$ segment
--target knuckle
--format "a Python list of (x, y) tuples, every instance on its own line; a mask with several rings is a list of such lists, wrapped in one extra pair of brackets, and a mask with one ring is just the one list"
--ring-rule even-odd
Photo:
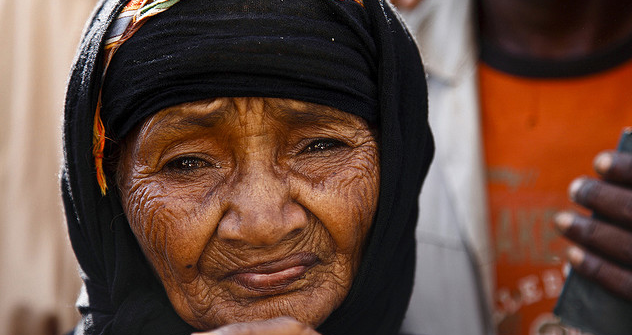
[(299, 334), (302, 335), (309, 335), (314, 334), (313, 329), (307, 325), (298, 321), (297, 320), (293, 318), (288, 317), (283, 321), (287, 322), (289, 327), (291, 327), (293, 333)]
[(595, 199), (599, 198), (599, 196), (602, 192), (602, 187), (600, 182), (596, 180), (592, 179), (586, 178), (582, 184), (580, 189), (577, 194), (577, 198), (580, 202), (584, 203), (588, 202), (589, 203)]
[(603, 263), (601, 259), (592, 254), (587, 252), (583, 261), (578, 267), (577, 271), (589, 278), (595, 279), (600, 277), (603, 272), (602, 267)]
[(594, 273), (594, 277), (588, 277), (600, 283), (605, 288), (617, 295), (628, 300), (632, 301), (632, 272), (619, 266), (611, 263), (602, 263)]
[(292, 325), (295, 330), (299, 333), (302, 334), (306, 334), (306, 330), (307, 332), (309, 329), (309, 327), (304, 324), (297, 322), (299, 321), (294, 321)]
[(284, 322), (292, 324), (293, 323), (298, 323), (298, 322), (295, 318), (288, 316), (280, 316), (275, 319), (281, 322)]
[(632, 194), (626, 194), (627, 198), (623, 206), (622, 215), (623, 215), (623, 219), (627, 221), (632, 221)]
[(632, 244), (630, 243), (628, 243), (623, 246), (622, 247), (622, 263), (623, 261), (626, 265), (631, 266), (632, 264)]
[(620, 170), (622, 174), (626, 175), (628, 179), (632, 178), (632, 155), (628, 153), (617, 153), (614, 155), (613, 166), (614, 166), (619, 170)]
[(317, 333), (311, 328), (309, 326), (303, 325), (302, 329), (300, 330), (300, 334), (303, 335), (313, 335)]
[(597, 236), (601, 228), (601, 226), (595, 220), (587, 218), (576, 218), (574, 226), (577, 230), (576, 237), (579, 242), (583, 243), (587, 243), (592, 245), (596, 243)]

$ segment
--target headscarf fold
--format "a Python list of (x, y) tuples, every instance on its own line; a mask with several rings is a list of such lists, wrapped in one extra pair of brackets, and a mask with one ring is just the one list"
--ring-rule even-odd
[[(165, 11), (178, 2), (180, 0), (131, 0), (123, 9), (111, 26), (105, 40), (103, 70), (101, 76), (103, 81), (110, 63), (113, 56), (121, 45), (131, 37), (149, 18)], [(95, 159), (95, 169), (96, 175), (102, 194), (105, 195), (107, 188), (103, 163), (106, 137), (105, 130), (101, 117), (102, 97), (102, 90), (100, 90), (94, 118), (93, 131), (93, 155)]]
[[(106, 36), (127, 1), (105, 0), (100, 3), (84, 35), (71, 75), (67, 91), (64, 126), (65, 164), (62, 176), (62, 188), (70, 237), (82, 271), (84, 289), (78, 304), (83, 317), (75, 334), (190, 334), (194, 329), (179, 318), (143, 255), (127, 222), (116, 187), (102, 195), (92, 151), (95, 118), (100, 92), (103, 92), (101, 115), (106, 136), (116, 141), (124, 137), (129, 130), (160, 109), (184, 102), (222, 96), (265, 96), (289, 98), (324, 104), (363, 117), (379, 126), (381, 180), (379, 204), (362, 262), (348, 296), (317, 330), (324, 334), (396, 334), (401, 324), (413, 285), (415, 245), (414, 234), (417, 212), (417, 198), (434, 150), (428, 122), (425, 79), (417, 47), (387, 1), (313, 0), (300, 1), (264, 0), (228, 1), (182, 0), (164, 12), (148, 19), (133, 36), (122, 44), (112, 59), (104, 80), (104, 47)], [(250, 24), (257, 23), (256, 35)]]

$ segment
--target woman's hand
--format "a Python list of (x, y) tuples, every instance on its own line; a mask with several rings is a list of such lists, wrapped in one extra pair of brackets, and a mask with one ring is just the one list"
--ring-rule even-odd
[(418, 4), (422, 2), (422, 0), (391, 0), (391, 3), (400, 9), (411, 10), (415, 8)]
[(191, 335), (277, 335), (320, 335), (315, 330), (308, 326), (299, 322), (293, 318), (289, 317), (279, 317), (277, 318), (261, 321), (237, 323), (224, 326), (218, 329), (204, 333), (195, 333)]
[(610, 291), (632, 302), (632, 154), (609, 151), (598, 155), (594, 162), (595, 170), (602, 176), (603, 180), (592, 179), (585, 177), (579, 178), (573, 181), (569, 189), (570, 196), (573, 201), (593, 211), (599, 215), (599, 219), (568, 212), (560, 213), (556, 218), (556, 225), (563, 235), (578, 245), (569, 249), (569, 261), (577, 273), (597, 282)]

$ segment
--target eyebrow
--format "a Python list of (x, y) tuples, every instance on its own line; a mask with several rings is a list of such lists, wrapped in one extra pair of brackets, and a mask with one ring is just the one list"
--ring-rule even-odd
[[(173, 120), (163, 120), (167, 122), (167, 128), (181, 129), (181, 127), (197, 126), (195, 127), (211, 128), (215, 127), (226, 119), (226, 118), (232, 111), (224, 106), (218, 108), (210, 113), (197, 114), (193, 115), (188, 114), (183, 116), (179, 118), (174, 122)], [(183, 111), (185, 109), (179, 109), (179, 111)]]
[(277, 114), (283, 121), (292, 126), (306, 126), (320, 124), (338, 123), (342, 122), (347, 123), (350, 121), (336, 116), (330, 113), (314, 112), (314, 110), (321, 111), (327, 111), (331, 108), (309, 104), (300, 109), (285, 107), (280, 108), (274, 111), (273, 113)]
[(211, 128), (216, 126), (224, 120), (226, 116), (230, 112), (227, 110), (217, 110), (210, 113), (204, 115), (194, 116), (187, 116), (177, 121), (176, 125), (189, 126), (196, 126), (208, 128)]

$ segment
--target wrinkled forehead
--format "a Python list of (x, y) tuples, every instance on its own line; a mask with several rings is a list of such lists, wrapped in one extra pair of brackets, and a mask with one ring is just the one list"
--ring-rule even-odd
[(228, 115), (233, 114), (247, 115), (251, 110), (260, 110), (266, 115), (273, 118), (287, 120), (291, 123), (296, 122), (327, 122), (344, 121), (353, 116), (353, 115), (328, 106), (291, 99), (251, 97), (236, 97), (234, 98), (215, 98), (177, 105), (165, 109), (159, 114), (179, 114), (186, 117), (195, 118), (200, 118), (221, 119)]
[(263, 98), (219, 98), (183, 104), (167, 108), (153, 115), (144, 122), (141, 128), (141, 133), (150, 133), (157, 128), (167, 132), (176, 132), (195, 129), (220, 129), (231, 123), (236, 123), (244, 125), (262, 123), (272, 124), (281, 131), (315, 126), (323, 128), (330, 127), (341, 127), (353, 129), (366, 128), (371, 126), (365, 120), (357, 116), (326, 106), (289, 99)]

